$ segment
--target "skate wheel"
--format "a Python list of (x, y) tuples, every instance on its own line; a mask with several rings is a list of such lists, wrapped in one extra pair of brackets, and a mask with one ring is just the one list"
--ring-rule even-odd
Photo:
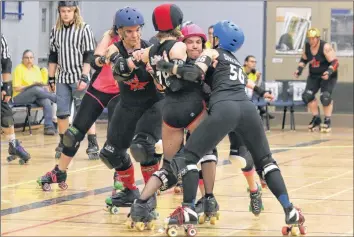
[(98, 153), (92, 153), (88, 154), (88, 156), (89, 160), (98, 160), (99, 158), (99, 157)]
[(111, 207), (111, 211), (110, 209), (111, 214), (117, 215), (119, 212), (119, 208), (115, 206)]
[(59, 188), (63, 190), (65, 190), (69, 187), (68, 186), (65, 182), (62, 182), (58, 184)]
[(128, 229), (133, 229), (134, 227), (134, 222), (130, 221), (127, 221), (125, 224)]
[(299, 226), (299, 230), (301, 235), (306, 235), (307, 233), (307, 227), (303, 226)]
[(42, 189), (45, 191), (50, 191), (51, 189), (51, 188), (50, 184), (46, 183), (45, 182), (42, 186)]
[(179, 187), (175, 187), (174, 190), (175, 193), (178, 194), (182, 192), (182, 189)]
[(148, 224), (146, 225), (148, 230), (154, 230), (155, 228), (155, 223), (153, 222), (148, 222), (150, 223), (146, 223)]
[(282, 235), (284, 236), (288, 236), (290, 231), (289, 228), (290, 227), (285, 226), (283, 227), (282, 228)]
[(206, 217), (204, 213), (203, 215), (200, 215), (198, 219), (198, 223), (200, 224), (204, 224), (205, 222)]
[(159, 214), (155, 209), (152, 213), (154, 219), (157, 220), (159, 218)]
[(20, 159), (19, 162), (20, 165), (24, 165), (26, 162), (24, 160)]
[(8, 158), (7, 156), (7, 161), (10, 162), (16, 159), (17, 158), (13, 156), (9, 156)]
[(135, 228), (139, 231), (143, 231), (145, 228), (145, 224), (142, 222), (139, 222), (135, 223)]
[(192, 237), (196, 236), (197, 232), (197, 230), (193, 227), (189, 227), (187, 230), (187, 236)]
[(216, 216), (214, 216), (210, 218), (210, 223), (211, 225), (215, 225), (216, 223)]
[(216, 214), (216, 220), (219, 220), (220, 218), (220, 213), (218, 211)]
[(167, 235), (170, 237), (176, 237), (178, 234), (177, 229), (173, 228), (175, 227), (170, 227), (172, 228), (167, 229)]
[(291, 235), (294, 236), (299, 236), (300, 234), (300, 232), (298, 228), (296, 228), (292, 227), (291, 230)]
[(103, 209), (107, 212), (111, 212), (111, 206), (108, 206), (108, 205)]

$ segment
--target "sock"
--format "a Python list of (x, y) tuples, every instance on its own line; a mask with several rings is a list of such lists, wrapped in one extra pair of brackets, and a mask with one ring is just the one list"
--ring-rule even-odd
[(145, 166), (141, 165), (141, 170), (145, 184), (146, 184), (154, 172), (159, 170), (159, 163), (156, 164), (148, 166)]
[(183, 188), (184, 189), (183, 194), (183, 203), (191, 203), (194, 205), (198, 188), (199, 176), (199, 172), (195, 170), (190, 170), (192, 171), (188, 171), (182, 178)]
[(147, 202), (149, 199), (145, 200), (137, 199), (136, 202), (137, 203), (143, 204)]
[(208, 197), (213, 198), (214, 197), (213, 193), (208, 194), (207, 192), (205, 195), (205, 198), (210, 198)]
[(283, 208), (287, 208), (292, 205), (291, 204), (288, 195), (286, 187), (282, 176), (280, 172), (280, 170), (275, 170), (265, 175), (265, 177), (268, 187), (281, 204)]
[(135, 183), (134, 171), (134, 167), (132, 163), (131, 165), (128, 169), (121, 171), (117, 171), (117, 172), (124, 187), (129, 189), (132, 190), (138, 189)]
[(330, 121), (331, 117), (329, 116), (325, 116), (324, 121)]

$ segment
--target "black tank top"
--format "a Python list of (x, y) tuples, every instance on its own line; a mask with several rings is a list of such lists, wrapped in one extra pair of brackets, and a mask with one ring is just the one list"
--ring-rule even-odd
[[(132, 105), (151, 104), (148, 102), (154, 103), (159, 100), (163, 96), (157, 90), (152, 77), (146, 70), (146, 66), (142, 61), (138, 65), (138, 69), (134, 70), (131, 74), (129, 80), (119, 82), (120, 94), (120, 98), (122, 102), (126, 104)], [(115, 43), (115, 44), (119, 50), (120, 54), (125, 58), (129, 58), (130, 56), (124, 46), (122, 41)], [(148, 41), (141, 40), (141, 48), (146, 48), (151, 45)]]
[[(307, 42), (305, 46), (305, 50), (306, 56), (309, 62), (309, 72), (311, 76), (317, 77), (321, 77), (323, 73), (327, 70), (330, 65), (330, 64), (327, 60), (324, 54), (324, 46), (327, 42), (320, 40), (320, 45), (318, 51), (316, 55), (311, 54), (310, 44)], [(332, 77), (336, 77), (337, 75), (337, 71), (336, 71), (330, 76)]]
[(218, 63), (214, 70), (208, 70), (206, 76), (206, 81), (210, 86), (212, 91), (209, 104), (212, 105), (220, 101), (230, 100), (235, 101), (240, 101), (249, 100), (249, 99), (245, 91), (245, 86), (247, 83), (247, 75), (243, 73), (242, 67), (235, 56), (231, 53), (225, 50), (217, 48), (219, 55), (217, 59)]
[[(166, 87), (165, 92), (166, 94), (166, 99), (168, 99), (167, 97), (178, 97), (182, 100), (182, 93), (185, 97), (185, 93), (194, 92), (199, 92), (201, 96), (201, 84), (188, 81), (181, 79), (176, 78), (176, 76), (172, 76), (168, 73), (159, 71), (156, 68), (155, 62), (153, 60), (155, 56), (163, 56), (164, 51), (169, 55), (171, 49), (177, 41), (175, 40), (167, 40), (162, 43), (157, 43), (159, 44), (154, 45), (150, 48), (149, 57), (149, 61), (155, 73), (156, 77), (156, 81)], [(176, 92), (173, 88), (180, 88)], [(188, 58), (186, 63), (189, 62)], [(189, 63), (194, 63), (193, 61)]]

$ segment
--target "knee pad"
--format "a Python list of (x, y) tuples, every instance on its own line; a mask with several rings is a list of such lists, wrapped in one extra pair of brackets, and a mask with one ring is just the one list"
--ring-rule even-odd
[(5, 116), (7, 117), (2, 117), (1, 120), (1, 127), (5, 128), (9, 128), (14, 125), (14, 120), (12, 116)]
[(165, 191), (176, 185), (178, 181), (178, 179), (177, 177), (172, 170), (171, 167), (170, 161), (169, 161), (165, 159), (164, 158), (162, 168), (159, 170), (153, 173), (153, 176), (159, 178), (162, 184), (160, 188), (161, 191)]
[(129, 154), (127, 154), (126, 149), (118, 149), (114, 146), (106, 142), (104, 146), (101, 150), (99, 156), (101, 160), (109, 169), (118, 168), (118, 169), (124, 166), (128, 166), (128, 168), (131, 164), (131, 160)]
[(279, 168), (276, 162), (272, 157), (271, 155), (266, 155), (268, 156), (263, 157), (260, 162), (259, 167), (255, 167), (257, 168), (257, 172), (260, 177), (265, 180), (266, 175), (277, 170), (279, 170)]
[(143, 133), (139, 133), (135, 135), (133, 139), (130, 147), (130, 151), (134, 159), (138, 162), (143, 164), (146, 163), (151, 163), (155, 158), (154, 153), (155, 155), (155, 146), (156, 140), (149, 134)]
[(331, 104), (332, 100), (331, 94), (329, 92), (325, 91), (326, 92), (322, 92), (320, 96), (320, 99), (323, 106), (329, 106)]
[(62, 120), (66, 119), (71, 115), (61, 115), (56, 117), (59, 119), (63, 119)]
[(303, 101), (306, 105), (315, 99), (315, 96), (311, 90), (309, 90), (305, 91), (302, 95), (302, 99)]
[(70, 157), (74, 157), (78, 150), (80, 146), (80, 142), (84, 139), (85, 135), (86, 134), (81, 133), (78, 129), (72, 126), (67, 129), (63, 136), (63, 143), (64, 147), (63, 150), (63, 154)]
[(215, 162), (217, 165), (218, 160), (217, 153), (216, 149), (213, 150), (209, 152), (200, 159), (200, 161), (201, 165), (205, 163), (211, 162)]
[(171, 169), (175, 176), (177, 176), (178, 180), (182, 180), (182, 177), (189, 172), (199, 172), (198, 168), (195, 161), (197, 157), (190, 153), (187, 153), (183, 155), (185, 156), (177, 155), (172, 159), (171, 164)]

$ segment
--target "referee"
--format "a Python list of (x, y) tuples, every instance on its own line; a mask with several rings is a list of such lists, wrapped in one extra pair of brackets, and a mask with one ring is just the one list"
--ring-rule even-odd
[[(93, 33), (89, 25), (83, 22), (78, 5), (78, 1), (59, 1), (58, 6), (59, 15), (56, 24), (51, 31), (50, 40), (49, 70), (49, 77), (48, 82), (53, 92), (56, 90), (57, 98), (57, 108), (58, 128), (60, 137), (60, 141), (56, 151), (55, 158), (60, 158), (63, 147), (63, 135), (69, 126), (69, 118), (71, 111), (72, 102), (74, 101), (75, 111), (79, 108), (82, 98), (86, 91), (89, 80), (88, 76), (90, 72), (90, 62), (92, 61), (95, 44)], [(99, 148), (97, 142), (95, 131), (95, 123), (88, 132), (88, 147), (86, 151), (91, 159), (93, 157), (98, 157), (98, 152)]]

